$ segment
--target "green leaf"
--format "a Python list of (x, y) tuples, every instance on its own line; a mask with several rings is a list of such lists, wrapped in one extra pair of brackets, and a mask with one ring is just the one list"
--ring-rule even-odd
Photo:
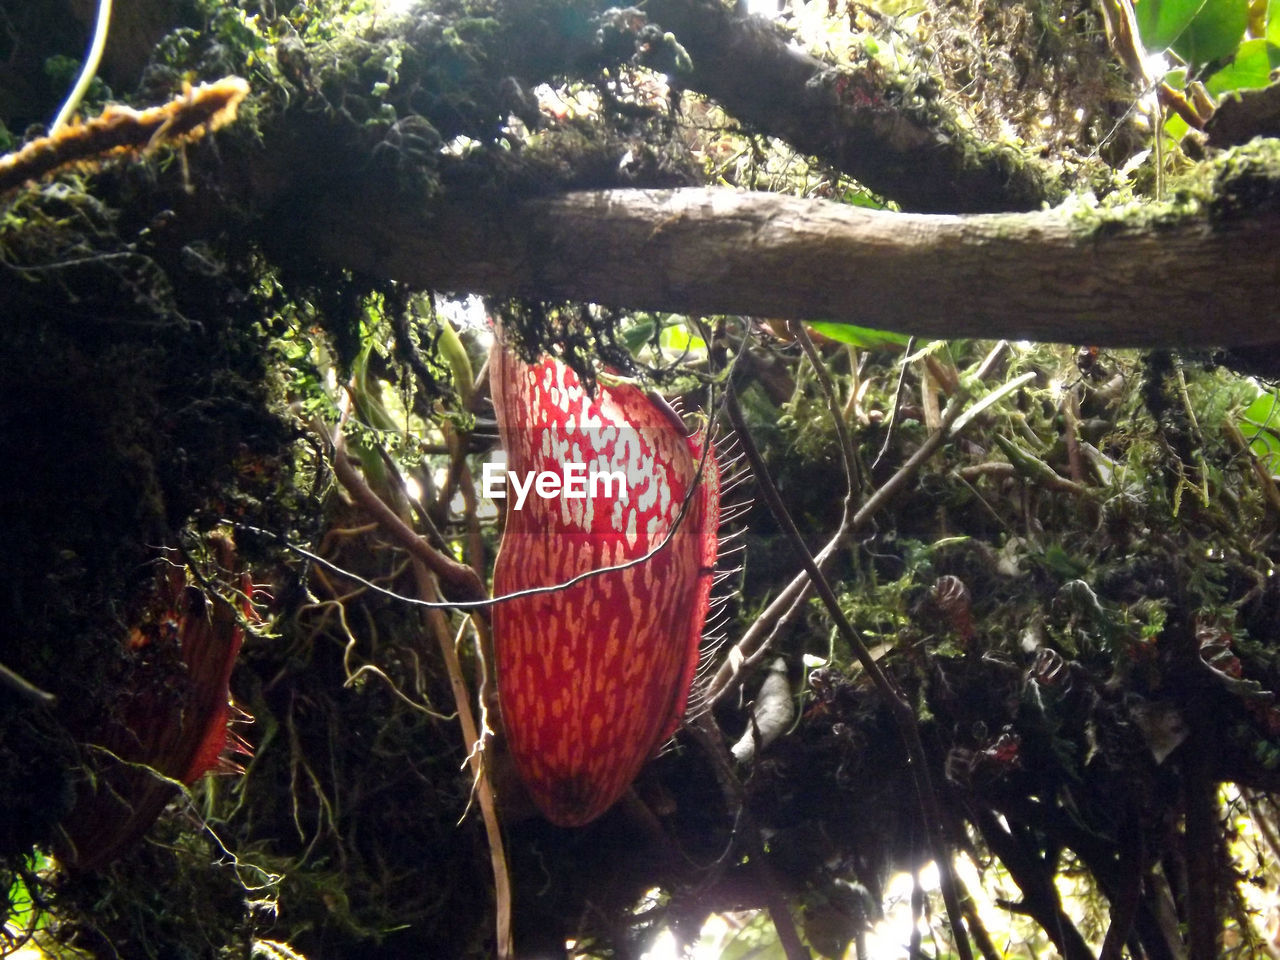
[[(1190, 128), (1184, 119), (1177, 113), (1169, 110), (1164, 117), (1162, 124), (1162, 130), (1167, 141), (1172, 147), (1179, 144)], [(1176, 90), (1184, 90), (1187, 84), (1186, 72), (1185, 68), (1177, 68), (1166, 73), (1162, 79)]]
[(1200, 11), (1172, 45), (1172, 49), (1186, 60), (1192, 66), (1208, 64), (1230, 56), (1237, 51), (1248, 24), (1248, 0), (1206, 0)]
[(1280, 45), (1280, 0), (1268, 0), (1267, 9), (1267, 13), (1266, 40), (1274, 44)]
[(1043, 563), (1053, 572), (1064, 578), (1078, 578), (1087, 574), (1088, 568), (1084, 562), (1072, 556), (1060, 544), (1052, 543), (1047, 546), (1041, 556)]
[(886, 205), (882, 200), (864, 189), (850, 188), (843, 193), (841, 199), (846, 204), (867, 209), (885, 209)]
[(1141, 41), (1147, 50), (1155, 52), (1167, 49), (1182, 35), (1191, 22), (1206, 4), (1206, 0), (1142, 0), (1134, 5)]
[(830, 339), (862, 348), (869, 349), (905, 347), (911, 337), (891, 331), (884, 331), (866, 327), (832, 322), (812, 322), (807, 325), (814, 331)]
[(628, 327), (622, 333), (624, 343), (630, 352), (635, 353), (645, 345), (653, 335), (654, 321), (650, 316)]
[[(21, 877), (15, 876), (8, 892), (9, 920), (8, 926), (18, 930), (32, 929), (42, 930), (47, 928), (48, 919)], [(48, 870), (50, 866), (50, 857), (36, 849), (26, 860), (28, 868), (34, 872)]]
[(663, 329), (659, 339), (660, 346), (666, 349), (681, 352), (689, 351), (694, 352), (705, 352), (707, 345), (702, 338), (692, 335), (681, 327), (672, 325)]
[(733, 937), (728, 943), (722, 945), (719, 957), (723, 960), (785, 960), (786, 954), (778, 939), (776, 931), (767, 911), (761, 910), (754, 915)]
[(1232, 62), (1206, 80), (1206, 89), (1215, 97), (1232, 90), (1260, 88), (1269, 85), (1271, 70), (1280, 64), (1280, 46), (1263, 39), (1253, 39), (1241, 44)]
[(1280, 394), (1270, 393), (1261, 393), (1242, 414), (1243, 421), (1242, 429), (1248, 436), (1250, 428), (1256, 433), (1262, 427), (1280, 428)]
[(1251, 439), (1250, 448), (1266, 467), (1274, 472), (1280, 469), (1280, 395), (1273, 393), (1263, 393), (1254, 400), (1241, 416), (1240, 429), (1243, 435)]
[(1163, 121), (1163, 132), (1169, 144), (1176, 145), (1180, 143), (1190, 129), (1189, 125), (1179, 114), (1171, 112)]
[(1193, 66), (1200, 66), (1228, 57), (1236, 51), (1248, 25), (1248, 0), (1142, 0), (1134, 6), (1141, 39), (1145, 48), (1153, 52), (1171, 49)]

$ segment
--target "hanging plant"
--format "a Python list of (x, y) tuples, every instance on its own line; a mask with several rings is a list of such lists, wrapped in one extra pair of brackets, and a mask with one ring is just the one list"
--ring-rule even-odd
[[(249, 756), (252, 750), (231, 725), (251, 717), (230, 699), (229, 680), (244, 637), (244, 623), (259, 619), (252, 602), (254, 588), (248, 573), (240, 576), (240, 598), (238, 604), (188, 584), (186, 570), (168, 552), (156, 576), (153, 601), (138, 623), (131, 626), (125, 642), (136, 670), (112, 717), (105, 718), (89, 751), (96, 757), (108, 758), (101, 777), (85, 782), (75, 807), (63, 823), (56, 849), (64, 865), (81, 872), (103, 868), (136, 844), (171, 800), (177, 783), (192, 785), (207, 773), (243, 773), (233, 755)], [(211, 541), (223, 571), (237, 568), (235, 548), (227, 536), (214, 536)]]
[(565, 826), (582, 825), (601, 815), (625, 792), (643, 765), (672, 734), (685, 712), (697, 663), (716, 557), (720, 490), (717, 466), (704, 434), (693, 435), (672, 408), (629, 383), (601, 383), (591, 398), (574, 372), (552, 357), (527, 365), (499, 344), (492, 359), (493, 398), (506, 455), (507, 519), (494, 577), (495, 595), (558, 586), (594, 569), (627, 565), (554, 589), (501, 602), (493, 609), (499, 698), (511, 754), (536, 804), (551, 821)]

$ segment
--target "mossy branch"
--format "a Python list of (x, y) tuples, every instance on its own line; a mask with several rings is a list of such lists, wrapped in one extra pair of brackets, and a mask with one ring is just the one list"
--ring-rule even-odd
[(250, 90), (246, 80), (233, 76), (185, 90), (183, 94), (165, 104), (140, 111), (121, 105), (109, 105), (100, 116), (83, 123), (59, 127), (53, 134), (33, 140), (17, 151), (0, 157), (0, 194), (4, 193), (67, 168), (93, 166), (113, 157), (147, 154), (161, 146), (178, 146), (192, 142), (235, 120), (239, 106)]

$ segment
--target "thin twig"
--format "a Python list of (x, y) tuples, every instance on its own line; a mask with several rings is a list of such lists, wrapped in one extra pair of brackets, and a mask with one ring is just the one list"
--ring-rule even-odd
[(1076, 483), (1083, 483), (1084, 478), (1083, 463), (1080, 449), (1078, 432), (1079, 418), (1077, 393), (1073, 390), (1066, 393), (1060, 405), (1060, 409), (1063, 417), (1063, 437), (1067, 450), (1070, 479)]
[[(471, 706), (471, 694), (466, 684), (446, 617), (441, 609), (431, 608), (423, 613), (429, 628), (434, 633), (446, 664), (467, 752), (467, 759), (472, 772), (487, 838), (495, 887), (496, 918), (496, 952), (499, 960), (510, 960), (514, 955), (512, 937), (511, 912), (512, 896), (510, 878), (493, 791), (483, 759), (482, 731), (477, 727)], [(435, 593), (436, 588), (428, 567), (415, 557), (413, 564), (414, 572), (419, 591), (428, 598)], [(485, 629), (480, 617), (472, 617), (478, 631)]]
[[(464, 456), (457, 480), (458, 488), (462, 495), (464, 508), (463, 516), (467, 539), (467, 551), (471, 567), (476, 571), (478, 576), (483, 576), (486, 569), (483, 538), (478, 517), (478, 501), (474, 479)], [(464, 450), (467, 443), (467, 435), (456, 431), (446, 423), (446, 436), (450, 438), (449, 442)]]
[(1267, 794), (1245, 788), (1242, 793), (1251, 820), (1258, 830), (1274, 861), (1280, 862), (1280, 839), (1273, 825), (1276, 819), (1274, 805)]
[(688, 725), (712, 763), (717, 778), (733, 810), (738, 811), (740, 834), (745, 844), (750, 864), (760, 878), (765, 902), (787, 960), (809, 960), (811, 955), (801, 940), (789, 908), (765, 855), (759, 829), (751, 815), (742, 785), (734, 772), (723, 736), (708, 714), (703, 712)]
[(828, 404), (829, 411), (837, 436), (840, 453), (846, 477), (846, 510), (855, 502), (859, 476), (855, 451), (833, 382), (804, 325), (798, 321), (790, 321), (789, 326), (792, 334), (800, 344), (813, 369)]
[(994, 373), (997, 365), (1009, 348), (1009, 341), (1001, 340), (995, 344), (987, 355), (979, 365), (975, 373), (975, 378), (981, 381), (985, 380)]
[(941, 390), (949, 398), (961, 390), (958, 372), (954, 364), (944, 365), (933, 353), (929, 352), (923, 358), (926, 369)]
[(960, 432), (977, 417), (994, 404), (1026, 383), (1034, 379), (1036, 375), (1032, 370), (1014, 378), (984, 396), (976, 402), (956, 421), (954, 431)]
[(56, 703), (56, 696), (39, 688), (3, 664), (0, 664), (0, 686), (40, 706), (51, 706)]
[(876, 472), (891, 446), (898, 422), (898, 415), (904, 393), (907, 368), (906, 358), (912, 356), (916, 339), (913, 335), (908, 340), (904, 352), (904, 356), (900, 366), (900, 371), (883, 443), (871, 468), (873, 474)]
[[(443, 579), (472, 599), (486, 594), (483, 583), (473, 569), (439, 553), (369, 487), (346, 454), (343, 424), (339, 423), (334, 442), (335, 475), (356, 500), (377, 519), (385, 532), (391, 535), (410, 551), (419, 597), (427, 608), (423, 613), (428, 629), (435, 635), (446, 665), (487, 837), (495, 886), (496, 954), (500, 960), (510, 960), (514, 955), (511, 928), (511, 886), (494, 795), (483, 760), (483, 741), (472, 711), (470, 691), (466, 683), (444, 612), (434, 600), (438, 595), (437, 578)], [(488, 632), (482, 616), (473, 616), (473, 622), (482, 639)], [(351, 408), (344, 404), (343, 420)]]
[(1247, 459), (1252, 468), (1264, 499), (1273, 513), (1280, 515), (1280, 491), (1268, 470), (1253, 453), (1248, 442), (1232, 418), (1224, 418), (1222, 425), (1224, 433), (1239, 455)]
[[(963, 921), (947, 839), (942, 831), (942, 815), (914, 711), (894, 681), (883, 671), (843, 612), (829, 582), (817, 565), (781, 498), (749, 433), (731, 380), (726, 395), (726, 408), (763, 498), (792, 545), (816, 591), (840, 632), (877, 688), (887, 700), (905, 742), (930, 835), (933, 856), (938, 866), (943, 897), (960, 960), (973, 960), (972, 951)], [(949, 408), (959, 409), (958, 393)]]
[(450, 586), (452, 592), (464, 601), (482, 601), (488, 598), (482, 581), (472, 568), (453, 559), (438, 551), (414, 531), (369, 486), (351, 461), (346, 451), (344, 435), (340, 425), (334, 436), (334, 471), (339, 481), (357, 502), (378, 521), (383, 530), (394, 538), (418, 560), (425, 564), (430, 571)]
[[(708, 687), (705, 701), (709, 707), (735, 688), (747, 669), (766, 655), (779, 628), (799, 613), (812, 588), (812, 581), (807, 572), (801, 571), (755, 620), (731, 650)], [(873, 492), (851, 517), (846, 511), (837, 530), (814, 558), (819, 571), (824, 571), (840, 549), (900, 492), (949, 437), (962, 408), (959, 398), (953, 398), (943, 415), (941, 428), (931, 434), (891, 478)]]

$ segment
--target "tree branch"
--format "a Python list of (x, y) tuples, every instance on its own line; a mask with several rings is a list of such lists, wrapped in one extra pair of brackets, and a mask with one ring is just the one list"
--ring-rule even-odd
[(992, 149), (947, 116), (947, 108), (935, 101), (913, 108), (911, 92), (896, 89), (873, 64), (838, 69), (800, 50), (777, 26), (761, 18), (737, 16), (722, 0), (648, 0), (642, 7), (652, 22), (673, 33), (689, 52), (694, 70), (683, 82), (714, 99), (739, 120), (834, 165), (875, 191), (898, 201), (904, 209), (934, 212), (979, 212), (1032, 210), (1054, 197), (1043, 173), (1012, 148)]
[(735, 313), (856, 323), (933, 337), (984, 337), (1128, 346), (1235, 346), (1275, 342), (1274, 305), (1280, 298), (1274, 253), (1280, 243), (1280, 213), (1259, 202), (1256, 217), (1233, 220), (1200, 212), (1172, 216), (1155, 231), (1149, 223), (1104, 222), (1064, 211), (960, 217), (900, 214), (775, 195), (691, 187), (677, 190), (609, 190), (576, 192), (505, 205), (455, 201), (428, 212), (388, 196), (338, 196), (311, 206), (311, 217), (298, 217), (294, 244), (339, 265), (426, 288), (594, 302), (621, 307), (692, 313)]
[(1122, 831), (1119, 839), (1121, 861), (1118, 876), (1121, 886), (1111, 894), (1110, 923), (1099, 956), (1099, 960), (1120, 960), (1123, 948), (1131, 939), (1131, 932), (1141, 901), (1143, 881), (1148, 869), (1140, 827), (1135, 824), (1133, 828)]
[(366, 483), (347, 455), (340, 428), (336, 433), (333, 463), (335, 476), (352, 497), (379, 523), (384, 531), (394, 538), (443, 583), (449, 587), (448, 599), (464, 601), (486, 600), (488, 593), (476, 572), (471, 568), (438, 551), (409, 527)]
[(1094, 955), (1075, 926), (1064, 912), (1053, 879), (1058, 865), (1043, 863), (1022, 844), (1016, 836), (1001, 825), (989, 810), (979, 802), (971, 805), (970, 817), (991, 850), (1008, 870), (1023, 894), (1021, 909), (1034, 918), (1067, 960), (1094, 960)]
[(1220, 897), (1218, 876), (1222, 868), (1220, 812), (1218, 808), (1218, 784), (1213, 777), (1209, 757), (1216, 748), (1213, 732), (1197, 725), (1185, 749), (1183, 789), (1185, 793), (1185, 869), (1187, 874), (1186, 913), (1188, 960), (1211, 960), (1219, 955), (1218, 941), (1221, 934)]

